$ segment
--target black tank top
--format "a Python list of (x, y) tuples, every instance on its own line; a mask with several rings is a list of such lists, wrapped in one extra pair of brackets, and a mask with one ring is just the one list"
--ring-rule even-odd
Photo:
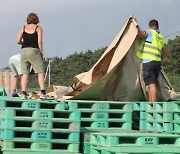
[(25, 25), (24, 27), (23, 36), (22, 34), (23, 41), (22, 48), (29, 48), (27, 47), (38, 48), (39, 50), (38, 41), (38, 35), (36, 29), (37, 31), (38, 25), (35, 29), (35, 32), (30, 34), (30, 33), (25, 32)]

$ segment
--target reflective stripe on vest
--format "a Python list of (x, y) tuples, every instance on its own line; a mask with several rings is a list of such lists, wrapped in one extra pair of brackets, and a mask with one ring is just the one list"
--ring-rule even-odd
[(143, 59), (147, 59), (157, 61), (161, 61), (161, 52), (163, 47), (165, 43), (165, 41), (162, 35), (157, 33), (155, 30), (151, 30), (152, 32), (152, 43), (147, 42), (146, 43), (144, 38), (138, 48), (138, 50), (136, 54), (138, 58)]

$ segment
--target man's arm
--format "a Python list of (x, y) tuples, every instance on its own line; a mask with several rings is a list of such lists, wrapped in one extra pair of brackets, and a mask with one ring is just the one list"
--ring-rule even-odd
[[(138, 32), (137, 36), (140, 38), (142, 38), (142, 39), (147, 37), (148, 36), (148, 32), (144, 30), (141, 30), (138, 24), (137, 26)], [(137, 22), (136, 16), (135, 18), (133, 15), (134, 20)]]
[(146, 38), (148, 36), (148, 32), (144, 30), (141, 30), (139, 26), (138, 27), (138, 37), (141, 38)]

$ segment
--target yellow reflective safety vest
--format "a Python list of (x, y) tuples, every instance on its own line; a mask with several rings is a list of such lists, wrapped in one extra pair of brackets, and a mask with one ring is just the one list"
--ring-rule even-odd
[(162, 48), (163, 48), (165, 44), (165, 40), (163, 36), (155, 30), (153, 29), (151, 29), (152, 35), (152, 42), (147, 42), (146, 39), (143, 39), (141, 43), (138, 48), (138, 51), (136, 52), (136, 56), (141, 59), (146, 59), (156, 61), (161, 61), (161, 56)]

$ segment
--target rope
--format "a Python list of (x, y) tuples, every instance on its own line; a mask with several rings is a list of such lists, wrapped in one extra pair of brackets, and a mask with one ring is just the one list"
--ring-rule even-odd
[(166, 38), (175, 34), (180, 32), (180, 31), (177, 31), (164, 37), (165, 38)]

